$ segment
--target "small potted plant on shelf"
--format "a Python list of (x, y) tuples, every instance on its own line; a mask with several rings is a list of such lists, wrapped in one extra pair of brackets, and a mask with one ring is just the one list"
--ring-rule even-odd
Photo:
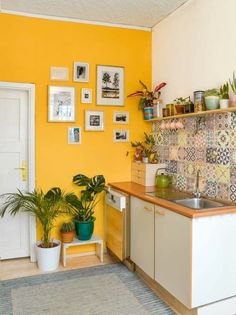
[(160, 90), (167, 84), (163, 82), (159, 84), (155, 87), (153, 91), (149, 91), (146, 85), (140, 80), (139, 81), (143, 88), (143, 90), (139, 90), (135, 92), (128, 95), (128, 97), (131, 97), (136, 96), (140, 97), (139, 104), (139, 109), (143, 110), (144, 114), (144, 119), (148, 120), (149, 119), (153, 118), (153, 107), (157, 100), (160, 98), (161, 92)]
[(136, 151), (138, 151), (140, 156), (141, 156), (143, 163), (157, 163), (157, 152), (155, 142), (153, 135), (149, 135), (146, 133), (144, 133), (144, 141), (139, 141), (131, 142), (131, 146), (135, 148)]
[(63, 243), (71, 243), (73, 240), (75, 234), (75, 230), (74, 223), (73, 221), (67, 221), (63, 223), (60, 230), (61, 235), (61, 239)]
[(230, 97), (230, 106), (232, 107), (236, 106), (236, 83), (235, 72), (233, 72), (233, 77), (232, 82), (230, 78), (229, 80), (230, 86), (232, 90), (232, 93)]
[(15, 215), (20, 212), (27, 212), (36, 216), (42, 227), (43, 234), (42, 236), (42, 240), (37, 242), (36, 247), (36, 251), (38, 267), (42, 271), (51, 271), (56, 270), (59, 264), (61, 242), (58, 240), (53, 240), (51, 234), (56, 220), (60, 215), (68, 213), (72, 208), (71, 204), (77, 197), (72, 193), (65, 193), (58, 187), (54, 187), (45, 193), (41, 190), (35, 190), (32, 192), (23, 192), (19, 190), (17, 193), (9, 193), (1, 195), (4, 201), (0, 211), (0, 216), (3, 217), (7, 211), (12, 215)]
[(105, 183), (105, 179), (103, 175), (97, 175), (90, 178), (82, 174), (78, 174), (73, 177), (73, 183), (80, 187), (85, 188), (80, 191), (80, 197), (78, 197), (72, 201), (72, 206), (70, 213), (74, 218), (75, 228), (76, 234), (79, 240), (87, 240), (91, 239), (93, 233), (94, 227), (95, 216), (94, 215), (95, 208), (98, 203), (101, 199), (99, 198), (103, 192), (107, 192), (108, 188)]
[(205, 103), (206, 107), (207, 110), (211, 110), (218, 109), (219, 107), (219, 96), (220, 94), (218, 89), (214, 88), (215, 89), (209, 89), (204, 92)]
[(220, 89), (220, 107), (221, 109), (228, 108), (229, 106), (229, 85), (227, 81), (226, 83), (221, 86)]

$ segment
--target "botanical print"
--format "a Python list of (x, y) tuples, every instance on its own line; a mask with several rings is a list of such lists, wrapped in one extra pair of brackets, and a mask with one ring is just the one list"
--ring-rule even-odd
[(49, 112), (49, 121), (57, 122), (64, 121), (74, 121), (75, 119), (75, 106), (74, 101), (75, 95), (74, 88), (72, 87), (63, 87), (49, 86), (49, 104), (48, 108)]
[(71, 144), (80, 144), (81, 142), (81, 134), (80, 127), (69, 127), (68, 130), (68, 143)]
[(100, 105), (114, 105), (123, 106), (124, 100), (124, 71), (123, 67), (107, 66), (97, 66), (97, 104)]

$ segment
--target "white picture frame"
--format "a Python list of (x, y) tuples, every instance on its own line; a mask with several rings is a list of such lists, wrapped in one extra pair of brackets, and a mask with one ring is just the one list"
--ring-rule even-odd
[(116, 124), (128, 124), (129, 122), (129, 112), (127, 111), (117, 112), (119, 111), (114, 111), (113, 114), (113, 123)]
[(74, 82), (89, 82), (89, 65), (88, 63), (76, 61), (77, 62), (74, 62), (73, 79)]
[(124, 67), (114, 66), (97, 65), (97, 82), (96, 101), (97, 105), (118, 106), (124, 106)]
[(81, 103), (88, 104), (92, 103), (92, 89), (90, 88), (82, 88), (81, 91)]
[(75, 121), (75, 89), (74, 87), (62, 86), (49, 86), (48, 89), (48, 122), (70, 122)]
[(88, 131), (104, 131), (104, 112), (102, 111), (96, 111), (86, 110), (85, 113), (85, 130)]
[(68, 81), (69, 79), (69, 69), (65, 67), (56, 67), (52, 66), (51, 68), (50, 66), (50, 80), (63, 81)]
[(68, 144), (81, 144), (81, 127), (75, 126), (77, 127), (68, 127)]
[(129, 130), (120, 130), (117, 129), (113, 130), (113, 142), (129, 142)]

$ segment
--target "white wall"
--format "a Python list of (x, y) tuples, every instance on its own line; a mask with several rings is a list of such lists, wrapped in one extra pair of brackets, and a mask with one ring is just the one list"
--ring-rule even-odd
[(204, 90), (210, 88), (218, 87), (232, 76), (233, 71), (236, 70), (236, 0), (191, 0), (182, 6), (160, 23), (153, 28), (153, 85), (163, 81), (167, 82), (167, 86), (163, 89), (162, 96), (164, 103), (168, 103), (177, 97), (186, 97), (190, 95), (193, 99), (193, 91), (198, 90)]

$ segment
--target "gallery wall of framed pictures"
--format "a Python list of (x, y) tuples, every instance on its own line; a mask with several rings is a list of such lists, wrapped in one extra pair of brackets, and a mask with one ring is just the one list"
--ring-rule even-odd
[[(76, 123), (78, 119), (76, 110), (78, 101), (86, 106), (93, 103), (93, 94), (92, 87), (89, 86), (90, 70), (90, 65), (86, 62), (75, 61), (73, 64), (73, 70), (72, 81), (75, 82), (73, 86), (61, 85), (48, 85), (48, 122), (52, 123), (57, 122), (72, 122)], [(96, 71), (96, 96), (95, 105), (100, 107), (103, 106), (110, 107), (119, 106), (124, 106), (124, 67), (118, 66), (97, 65), (93, 70)], [(97, 132), (105, 131), (105, 112), (102, 110), (86, 109), (84, 111), (84, 129), (80, 126), (71, 126), (67, 127), (67, 134), (68, 144), (81, 144), (82, 131)], [(119, 128), (112, 129), (111, 141), (116, 143), (123, 142), (129, 142), (129, 129), (126, 129), (129, 124), (129, 111), (112, 110), (112, 121), (108, 124), (119, 125)], [(63, 67), (56, 67), (52, 66), (50, 69), (50, 81), (69, 81), (69, 68)], [(126, 125), (125, 129), (121, 128), (121, 125)]]

